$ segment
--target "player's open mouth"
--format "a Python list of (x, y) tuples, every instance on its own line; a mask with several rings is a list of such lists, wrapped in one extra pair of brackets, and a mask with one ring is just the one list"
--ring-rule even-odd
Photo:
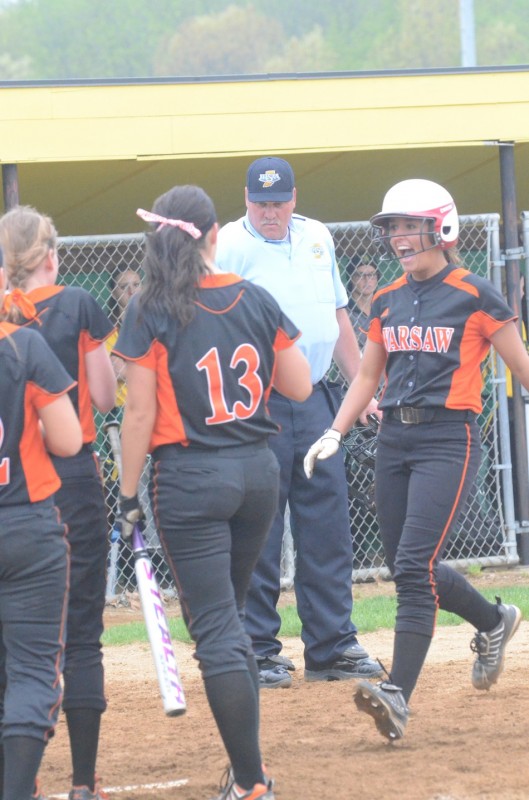
[(399, 257), (402, 259), (406, 259), (410, 258), (416, 254), (414, 250), (410, 248), (406, 247), (399, 247), (398, 249)]

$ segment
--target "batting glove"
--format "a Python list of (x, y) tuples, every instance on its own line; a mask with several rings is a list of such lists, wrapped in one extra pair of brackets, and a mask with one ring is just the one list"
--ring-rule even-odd
[(335, 455), (338, 451), (342, 442), (343, 436), (339, 431), (331, 428), (325, 431), (323, 435), (309, 449), (304, 459), (304, 470), (307, 478), (310, 479), (313, 474), (316, 460), (323, 460)]
[(126, 497), (120, 494), (119, 501), (119, 507), (120, 515), (119, 520), (121, 524), (121, 536), (124, 541), (131, 539), (133, 529), (135, 524), (145, 519), (145, 515), (137, 494), (132, 497)]

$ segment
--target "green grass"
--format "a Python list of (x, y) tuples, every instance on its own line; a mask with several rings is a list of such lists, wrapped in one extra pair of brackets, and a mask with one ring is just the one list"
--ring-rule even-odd
[[(376, 596), (355, 601), (353, 619), (360, 632), (373, 632), (380, 629), (393, 628), (396, 611), (396, 600), (394, 596)], [(137, 642), (148, 642), (146, 627), (142, 622), (132, 622), (108, 627), (104, 634), (103, 643), (108, 646), (130, 644)], [(524, 619), (529, 619), (529, 587), (512, 586), (499, 589), (485, 589), (481, 592), (489, 601), (494, 601), (496, 594), (501, 594), (502, 602), (517, 605), (521, 610)], [(289, 605), (279, 609), (282, 622), (280, 633), (281, 637), (299, 637), (302, 628), (295, 605)], [(171, 617), (169, 612), (168, 621), (171, 635), (174, 641), (192, 642), (181, 617)], [(462, 624), (462, 620), (455, 615), (441, 611), (438, 616), (438, 625), (445, 626)]]
[[(112, 625), (106, 629), (102, 638), (103, 644), (108, 646), (119, 645), (123, 645), (149, 641), (145, 624), (142, 622), (131, 622), (118, 625)], [(174, 641), (178, 641), (190, 643), (191, 639), (183, 621), (180, 617), (172, 617), (168, 614), (167, 619), (171, 636)]]

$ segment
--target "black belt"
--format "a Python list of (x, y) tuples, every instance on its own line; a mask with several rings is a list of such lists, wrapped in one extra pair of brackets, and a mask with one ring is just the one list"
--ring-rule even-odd
[(403, 406), (405, 407), (396, 407), (383, 410), (384, 419), (390, 419), (399, 421), (405, 424), (416, 424), (440, 421), (453, 421), (466, 422), (475, 421), (477, 416), (475, 412), (468, 410), (451, 409), (440, 407), (420, 408)]

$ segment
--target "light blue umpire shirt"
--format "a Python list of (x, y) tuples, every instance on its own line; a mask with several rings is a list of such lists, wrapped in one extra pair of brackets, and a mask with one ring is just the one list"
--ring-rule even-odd
[(327, 227), (319, 221), (294, 214), (291, 219), (287, 237), (283, 240), (267, 240), (252, 227), (247, 215), (222, 227), (218, 236), (216, 263), (223, 271), (235, 273), (265, 288), (277, 301), (281, 307), (302, 333), (297, 343), (309, 361), (311, 368), (312, 383), (316, 384), (325, 376), (331, 364), (333, 352), (339, 333), (336, 310), (347, 306), (348, 297), (340, 276), (336, 260), (333, 239)]

